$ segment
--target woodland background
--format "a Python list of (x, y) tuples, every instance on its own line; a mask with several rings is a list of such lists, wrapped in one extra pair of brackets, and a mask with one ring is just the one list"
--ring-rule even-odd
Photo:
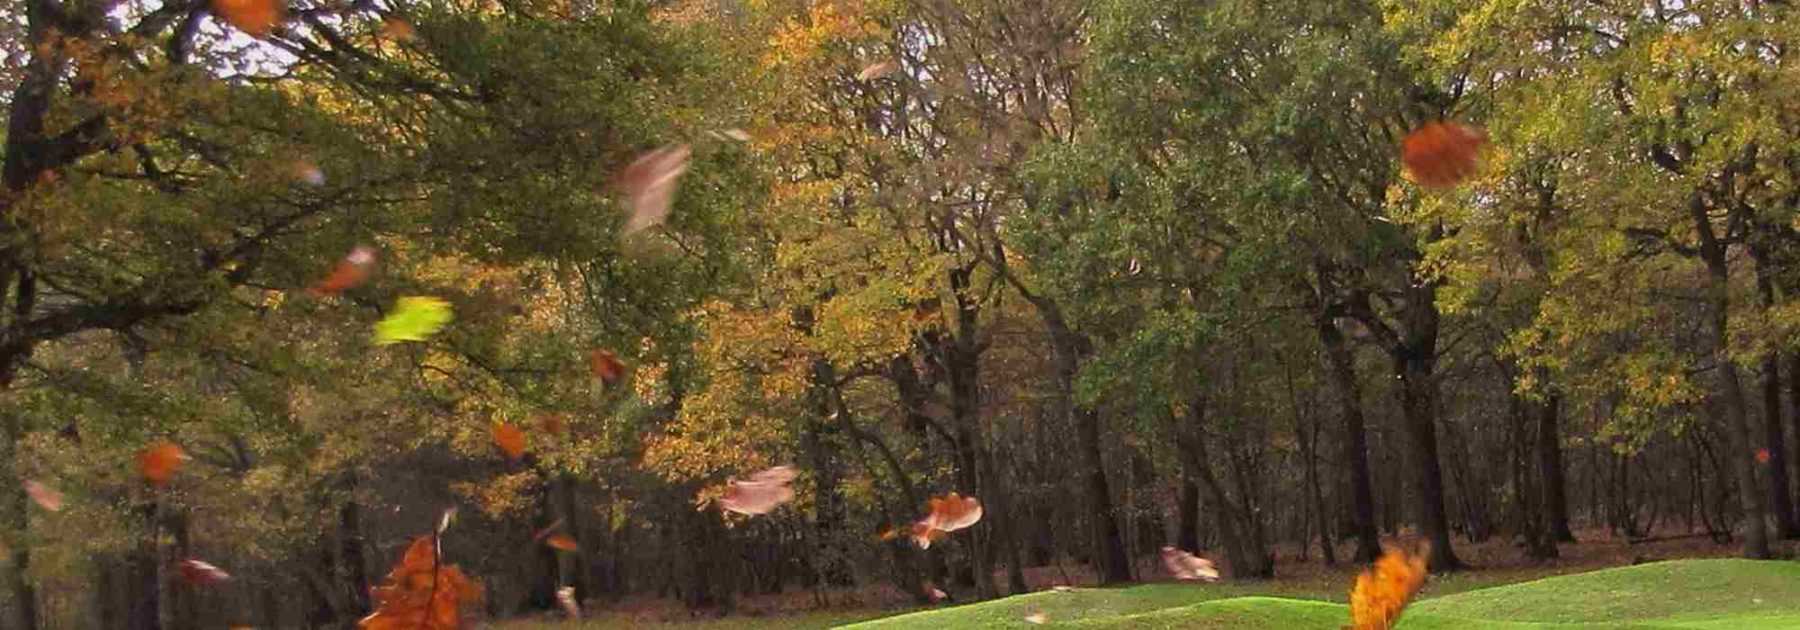
[[(1386, 535), (1428, 539), (1434, 571), (1459, 569), (1458, 545), (1499, 538), (1546, 559), (1580, 527), (1627, 537), (1705, 534), (1761, 559), (1796, 535), (1794, 439), (1800, 417), (1800, 15), (1780, 0), (469, 0), (294, 1), (266, 39), (234, 33), (197, 0), (0, 0), (0, 93), (8, 113), (0, 210), (0, 566), (6, 628), (350, 626), (369, 611), (368, 587), (449, 505), (460, 507), (442, 553), (482, 583), (491, 616), (549, 608), (563, 584), (594, 605), (630, 594), (662, 594), (724, 613), (748, 593), (886, 584), (923, 600), (934, 583), (962, 601), (1024, 590), (1026, 567), (1086, 565), (1102, 584), (1158, 578), (1137, 563), (1167, 543), (1217, 558), (1231, 579), (1273, 578), (1277, 544), (1335, 563), (1368, 562)], [(1442, 118), (1485, 128), (1484, 168), (1452, 191), (1424, 190), (1404, 179), (1396, 155), (1406, 131)], [(609, 178), (639, 153), (676, 142), (694, 147), (667, 224), (631, 236)], [(702, 503), (727, 478), (787, 462), (801, 471), (796, 502), (766, 517), (726, 519)], [(876, 533), (919, 517), (928, 496), (953, 490), (982, 499), (986, 518), (925, 552)], [(369, 328), (406, 295), (448, 299), (456, 320), (426, 342), (375, 346)], [(380, 251), (378, 277), (337, 297), (302, 292), (358, 243)], [(179, 443), (193, 458), (166, 487), (144, 485), (130, 462), (161, 439)], [(171, 562), (192, 556), (235, 577), (204, 591), (171, 581)], [(495, 421), (525, 428), (529, 453), (510, 462), (489, 439)], [(587, 368), (591, 350), (616, 351), (630, 373), (609, 386)], [(19, 487), (29, 478), (66, 492), (64, 510), (39, 510)], [(561, 554), (531, 537), (558, 518), (581, 548)], [(315, 165), (323, 181), (294, 177), (294, 164)], [(861, 69), (886, 61), (892, 73), (861, 80)]]

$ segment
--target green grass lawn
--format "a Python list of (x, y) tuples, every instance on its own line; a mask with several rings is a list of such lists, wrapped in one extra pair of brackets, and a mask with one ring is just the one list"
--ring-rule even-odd
[[(1790, 562), (1711, 559), (1662, 562), (1547, 578), (1513, 585), (1482, 588), (1477, 581), (1431, 583), (1423, 599), (1411, 606), (1399, 627), (1404, 630), (1465, 628), (1630, 629), (1723, 629), (1800, 628), (1800, 564)], [(1322, 591), (1306, 585), (1290, 586), (1230, 582), (1217, 584), (1154, 584), (1118, 589), (1077, 589), (1065, 592), (1047, 591), (955, 607), (911, 613), (845, 626), (883, 630), (995, 627), (1036, 627), (1024, 617), (1041, 612), (1052, 625), (1087, 628), (1337, 629), (1349, 621), (1342, 590)]]

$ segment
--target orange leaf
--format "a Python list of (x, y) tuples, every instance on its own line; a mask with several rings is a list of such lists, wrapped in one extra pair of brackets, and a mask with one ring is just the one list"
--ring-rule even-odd
[(212, 9), (214, 13), (235, 27), (257, 38), (266, 37), (283, 18), (284, 9), (278, 0), (212, 0)]
[(370, 277), (376, 258), (376, 253), (374, 249), (364, 246), (357, 246), (342, 260), (334, 268), (329, 275), (308, 289), (308, 293), (316, 297), (320, 297), (337, 294), (360, 285)]
[(188, 457), (178, 445), (165, 441), (153, 444), (138, 455), (137, 462), (139, 470), (146, 481), (155, 486), (161, 486), (171, 479)]
[(614, 353), (605, 349), (596, 349), (590, 352), (589, 360), (591, 372), (606, 385), (611, 385), (619, 380), (624, 375), (625, 367), (618, 359)]
[(386, 583), (370, 590), (378, 605), (377, 610), (359, 623), (361, 630), (459, 630), (464, 627), (461, 608), (475, 605), (481, 598), (481, 588), (454, 566), (443, 565), (438, 559), (436, 540), (432, 535), (416, 538), (388, 576)]
[(401, 42), (413, 40), (416, 36), (416, 30), (408, 21), (395, 17), (387, 17), (383, 21), (380, 31), (381, 37), (388, 40)]
[(63, 504), (63, 497), (61, 493), (53, 488), (38, 482), (26, 479), (22, 484), (24, 490), (31, 499), (45, 510), (52, 512), (61, 511)]
[(1455, 123), (1433, 122), (1425, 125), (1409, 134), (1402, 142), (1402, 162), (1410, 177), (1421, 186), (1429, 188), (1448, 188), (1460, 183), (1476, 171), (1480, 150), (1487, 141), (1486, 134), (1477, 129)]
[(1403, 610), (1424, 583), (1427, 577), (1425, 551), (1415, 556), (1402, 550), (1390, 549), (1383, 554), (1370, 569), (1363, 572), (1358, 576), (1351, 594), (1350, 602), (1353, 630), (1388, 630), (1397, 623)]
[(577, 542), (571, 537), (566, 534), (555, 534), (546, 538), (545, 543), (549, 546), (560, 551), (571, 552), (576, 552), (579, 548)]
[(492, 430), (492, 440), (511, 460), (517, 461), (522, 457), (526, 449), (526, 436), (522, 430), (513, 425), (505, 423), (495, 423)]

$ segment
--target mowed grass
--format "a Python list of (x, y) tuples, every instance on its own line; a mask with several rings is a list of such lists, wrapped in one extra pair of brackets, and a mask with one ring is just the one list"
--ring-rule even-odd
[[(1399, 627), (1404, 630), (1467, 628), (1526, 629), (1655, 629), (1800, 628), (1800, 564), (1788, 562), (1710, 559), (1662, 562), (1547, 578), (1518, 584), (1468, 590), (1474, 583), (1439, 585), (1411, 607)], [(879, 630), (916, 629), (1035, 627), (1025, 616), (1040, 613), (1052, 626), (1099, 628), (1337, 629), (1348, 623), (1348, 610), (1338, 593), (1287, 593), (1290, 597), (1266, 597), (1275, 584), (1155, 584), (1119, 589), (1081, 589), (1040, 592), (956, 607), (905, 614), (847, 626)]]

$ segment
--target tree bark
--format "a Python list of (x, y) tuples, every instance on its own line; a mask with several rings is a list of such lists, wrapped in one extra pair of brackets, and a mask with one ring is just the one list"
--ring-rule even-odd
[(1572, 543), (1576, 541), (1569, 524), (1566, 490), (1566, 476), (1563, 462), (1560, 434), (1561, 394), (1551, 392), (1542, 403), (1534, 406), (1537, 416), (1536, 449), (1545, 513), (1551, 534), (1557, 542)]
[(1197, 554), (1201, 548), (1198, 535), (1200, 508), (1200, 488), (1195, 479), (1187, 475), (1181, 477), (1178, 517), (1177, 547)]
[(1343, 458), (1350, 486), (1350, 499), (1353, 528), (1352, 534), (1358, 543), (1353, 560), (1358, 563), (1372, 563), (1381, 553), (1376, 521), (1364, 415), (1362, 410), (1360, 386), (1355, 370), (1353, 354), (1331, 317), (1322, 313), (1314, 323), (1325, 351), (1330, 382), (1345, 433)]
[[(1760, 381), (1765, 434), (1764, 447), (1769, 455), (1764, 463), (1769, 483), (1769, 509), (1773, 516), (1774, 536), (1781, 539), (1793, 538), (1796, 534), (1795, 514), (1787, 474), (1787, 444), (1781, 397), (1780, 356), (1778, 351), (1770, 351), (1762, 357)], [(1775, 308), (1774, 284), (1767, 254), (1759, 244), (1753, 244), (1750, 248), (1756, 279), (1760, 307), (1766, 310)]]
[(1725, 430), (1732, 450), (1726, 458), (1738, 485), (1739, 502), (1746, 522), (1745, 540), (1742, 555), (1747, 558), (1766, 559), (1770, 556), (1763, 501), (1765, 495), (1758, 485), (1756, 477), (1753, 435), (1748, 418), (1747, 403), (1737, 368), (1729, 353), (1730, 286), (1726, 246), (1716, 235), (1703, 197), (1696, 195), (1689, 201), (1689, 212), (1699, 236), (1698, 252), (1708, 271), (1707, 303), (1709, 324), (1706, 328), (1716, 382), (1725, 410)]
[[(1417, 472), (1421, 531), (1431, 544), (1428, 565), (1433, 572), (1454, 571), (1462, 566), (1453, 550), (1445, 507), (1443, 474), (1440, 461), (1435, 409), (1438, 385), (1435, 376), (1436, 305), (1409, 305), (1410, 310), (1428, 310), (1428, 324), (1412, 328), (1413, 341), (1400, 348), (1395, 359), (1395, 371), (1401, 382), (1400, 393), (1405, 427), (1410, 439)], [(1430, 299), (1415, 288), (1408, 300)]]

